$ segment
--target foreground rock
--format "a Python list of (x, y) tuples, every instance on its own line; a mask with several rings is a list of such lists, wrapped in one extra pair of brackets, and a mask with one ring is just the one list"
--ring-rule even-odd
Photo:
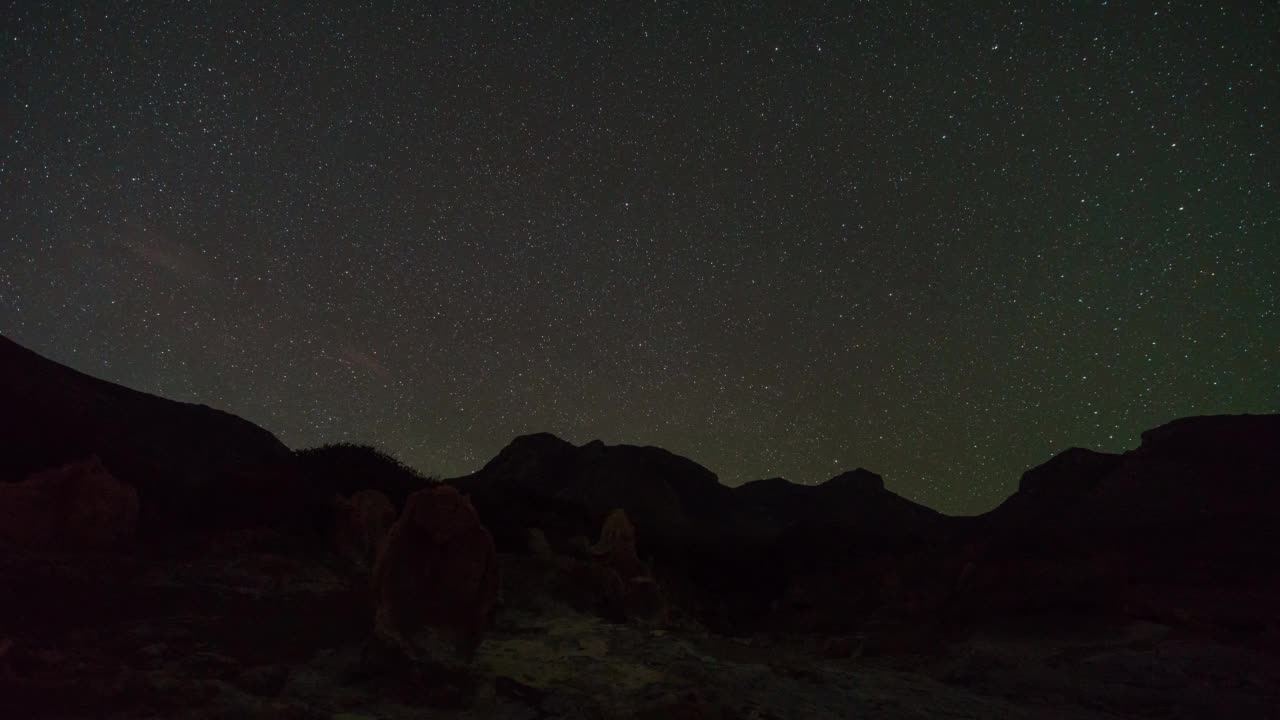
[(134, 539), (137, 531), (139, 504), (136, 488), (115, 479), (97, 456), (38, 472), (19, 482), (0, 484), (0, 547), (9, 542), (22, 548), (67, 551), (103, 550), (122, 547)]
[(372, 568), (378, 554), (396, 519), (396, 509), (384, 493), (376, 490), (362, 490), (347, 498), (337, 497), (334, 502), (334, 544), (338, 552), (361, 568)]
[(546, 609), (542, 603), (548, 601), (609, 622), (626, 623), (659, 628), (669, 626), (671, 618), (670, 607), (662, 587), (648, 564), (640, 560), (636, 550), (636, 532), (625, 512), (619, 509), (609, 514), (601, 530), (599, 541), (593, 545), (583, 538), (555, 549), (539, 528), (530, 529), (526, 553), (513, 555), (504, 568), (504, 611)]
[(603, 570), (616, 578), (616, 585), (620, 590), (620, 596), (617, 601), (620, 615), (627, 620), (663, 624), (668, 620), (667, 602), (650, 566), (640, 560), (637, 550), (636, 531), (625, 511), (617, 508), (606, 519), (601, 531), (599, 541), (591, 550), (597, 562), (603, 564)]
[(432, 660), (467, 659), (475, 652), (499, 598), (500, 584), (494, 544), (468, 499), (447, 485), (417, 492), (409, 497), (405, 510), (388, 535), (375, 565), (372, 582), (375, 611), (375, 632), (381, 642), (402, 649), (410, 658), (425, 654)]

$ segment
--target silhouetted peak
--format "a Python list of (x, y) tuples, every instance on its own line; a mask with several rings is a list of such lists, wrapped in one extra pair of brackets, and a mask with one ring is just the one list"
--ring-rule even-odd
[(482, 472), (491, 472), (501, 468), (511, 469), (517, 467), (523, 467), (527, 470), (529, 466), (548, 462), (561, 457), (575, 450), (572, 444), (552, 434), (543, 432), (519, 436), (515, 438), (484, 466)]
[(1122, 455), (1102, 453), (1083, 448), (1073, 447), (1058, 454), (1045, 463), (1025, 472), (1020, 481), (1019, 492), (1034, 494), (1056, 494), (1085, 491), (1094, 487), (1103, 475), (1118, 466), (1123, 459)]
[(988, 516), (999, 525), (1040, 531), (1069, 528), (1075, 537), (1087, 537), (1109, 528), (1113, 530), (1137, 523), (1196, 526), (1199, 534), (1221, 522), (1217, 533), (1235, 525), (1241, 516), (1268, 517), (1276, 514), (1275, 468), (1280, 465), (1280, 416), (1238, 416), (1188, 417), (1142, 433), (1142, 446), (1122, 454), (1101, 453), (1079, 448), (1068, 449), (1047, 462), (1024, 473), (1018, 491)]
[(578, 448), (580, 461), (586, 464), (605, 463), (618, 466), (617, 470), (629, 473), (641, 470), (658, 474), (668, 481), (715, 485), (719, 484), (717, 475), (695, 461), (660, 447), (623, 444), (611, 445), (596, 440)]
[(504, 450), (517, 450), (524, 452), (535, 450), (558, 450), (572, 448), (572, 444), (551, 433), (544, 432), (516, 436), (507, 446)]
[(795, 487), (800, 487), (783, 477), (773, 477), (748, 481), (737, 487), (737, 491), (750, 493)]
[(818, 486), (827, 491), (863, 493), (875, 492), (885, 490), (883, 478), (879, 475), (863, 468), (859, 468), (839, 474)]
[(1135, 454), (1163, 456), (1167, 458), (1193, 462), (1235, 465), (1244, 464), (1280, 464), (1280, 415), (1245, 415), (1196, 416), (1178, 419), (1142, 433), (1142, 444)]

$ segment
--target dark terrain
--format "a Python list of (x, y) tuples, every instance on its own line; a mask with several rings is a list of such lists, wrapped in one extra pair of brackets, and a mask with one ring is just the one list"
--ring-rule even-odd
[[(414, 491), (437, 483), (369, 448), (335, 446), (294, 453), (265, 430), (218, 410), (154, 397), (83, 375), (0, 339), (0, 717), (573, 718), (1117, 718), (1280, 718), (1280, 415), (1188, 417), (1145, 432), (1140, 447), (1120, 455), (1072, 448), (1023, 476), (1019, 490), (997, 509), (979, 517), (948, 517), (894, 495), (873, 472), (858, 468), (812, 488), (770, 478), (730, 489), (702, 466), (658, 448), (569, 443), (547, 434), (518, 437), (476, 474), (443, 481), (467, 494), (496, 544), (502, 587), (500, 602), (475, 656), (459, 659), (403, 657), (379, 651), (373, 636), (370, 546), (346, 528), (357, 490), (378, 490), (398, 513)], [(663, 608), (638, 609), (625, 575), (603, 583), (600, 553), (588, 549), (615, 508), (629, 516), (649, 587), (660, 588)]]

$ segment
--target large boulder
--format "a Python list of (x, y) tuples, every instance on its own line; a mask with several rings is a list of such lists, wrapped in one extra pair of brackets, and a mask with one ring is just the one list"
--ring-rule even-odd
[(0, 541), (27, 548), (70, 551), (110, 549), (124, 545), (133, 539), (137, 530), (139, 503), (137, 489), (114, 478), (97, 456), (71, 463), (36, 473), (17, 483), (0, 483)]
[(599, 540), (592, 549), (597, 564), (603, 565), (604, 571), (617, 579), (609, 584), (618, 589), (617, 606), (623, 619), (664, 623), (668, 615), (666, 599), (649, 566), (640, 560), (637, 551), (636, 531), (624, 509), (615, 509), (607, 517), (602, 527)]
[(372, 579), (376, 635), (382, 643), (399, 648), (412, 657), (424, 654), (436, 660), (469, 659), (477, 647), (499, 598), (500, 582), (494, 542), (468, 499), (451, 486), (439, 486), (413, 493), (400, 517), (392, 527), (377, 558)]

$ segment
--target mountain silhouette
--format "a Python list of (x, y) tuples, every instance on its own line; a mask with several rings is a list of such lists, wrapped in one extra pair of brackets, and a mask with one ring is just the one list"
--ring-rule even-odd
[[(959, 620), (1021, 608), (1088, 607), (1205, 617), (1213, 621), (1261, 622), (1250, 609), (1280, 598), (1280, 533), (1280, 415), (1186, 417), (1143, 433), (1140, 447), (1116, 455), (1072, 448), (1024, 474), (1017, 491), (992, 512), (973, 518), (949, 517), (889, 492), (878, 474), (858, 467), (812, 487), (773, 477), (728, 488), (706, 467), (660, 448), (590, 442), (578, 446), (547, 433), (519, 436), (473, 474), (444, 481), (467, 494), (502, 551), (521, 552), (533, 528), (557, 544), (594, 536), (607, 514), (622, 508), (634, 524), (640, 549), (677, 583), (729, 612), (728, 624), (802, 620), (806, 627), (855, 627), (869, 612), (908, 615), (946, 611)], [(434, 482), (371, 448), (339, 445), (294, 454), (267, 430), (220, 410), (161, 398), (84, 375), (0, 337), (0, 426), (7, 448), (0, 458), (0, 481), (16, 481), (53, 467), (97, 456), (111, 475), (138, 489), (142, 534), (326, 521), (326, 497), (372, 487), (388, 494), (398, 507), (417, 486)]]
[[(0, 635), (0, 697), (24, 716), (215, 712), (216, 716), (244, 715), (250, 695), (264, 714), (333, 715), (367, 703), (419, 717), (425, 707), (478, 707), (481, 681), (492, 686), (494, 707), (513, 717), (608, 716), (590, 704), (605, 696), (654, 711), (617, 717), (789, 715), (803, 699), (806, 717), (843, 717), (873, 689), (907, 715), (934, 718), (933, 705), (983, 717), (1018, 704), (1030, 712), (1066, 703), (1075, 717), (1154, 716), (1187, 704), (1195, 717), (1268, 717), (1280, 668), (1280, 415), (1185, 417), (1143, 433), (1140, 446), (1122, 454), (1071, 448), (1024, 474), (1017, 491), (991, 513), (953, 518), (897, 496), (875, 472), (859, 467), (810, 487), (774, 477), (728, 488), (709, 469), (658, 447), (571, 443), (545, 432), (517, 437), (474, 474), (439, 482), (371, 447), (337, 443), (294, 453), (265, 429), (220, 410), (160, 398), (84, 375), (0, 337), (0, 617), (12, 619)], [(399, 617), (410, 606), (460, 624), (484, 664), (454, 666), (387, 644), (386, 631), (412, 630), (423, 617)], [(592, 711), (565, 715), (566, 701)]]
[(202, 405), (177, 402), (101, 380), (49, 360), (0, 335), (0, 437), (5, 438), (5, 451), (0, 454), (0, 480), (18, 480), (32, 472), (97, 455), (115, 477), (137, 487), (141, 498), (140, 523), (144, 532), (236, 526), (280, 520), (299, 511), (302, 486), (292, 451), (269, 432), (237, 416)]

